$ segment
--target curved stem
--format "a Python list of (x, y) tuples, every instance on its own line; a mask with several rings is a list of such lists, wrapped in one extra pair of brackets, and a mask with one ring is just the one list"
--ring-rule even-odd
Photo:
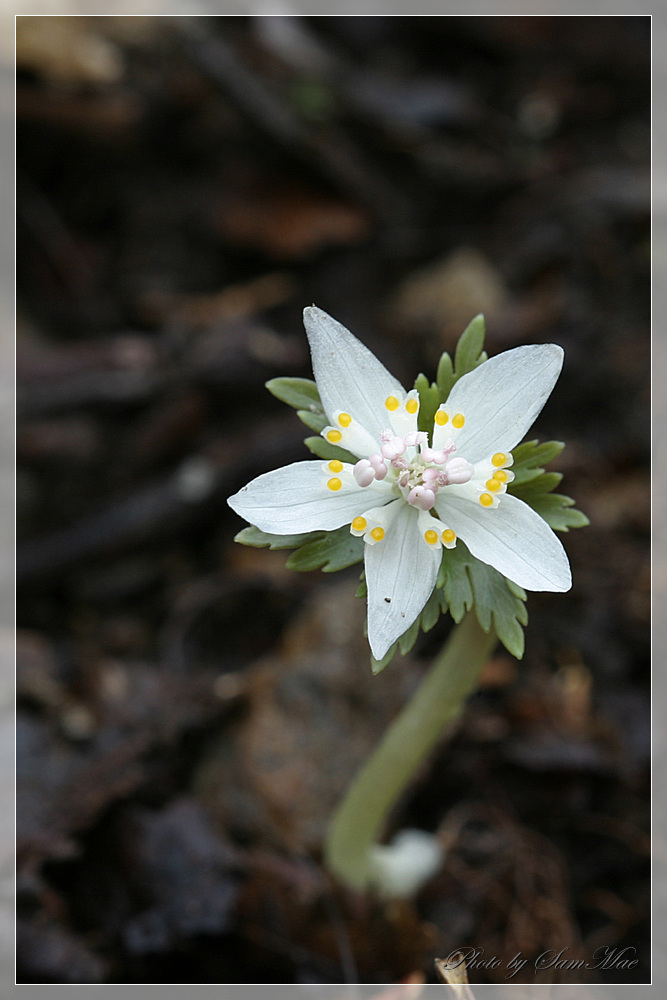
[(388, 729), (379, 745), (353, 781), (331, 822), (325, 846), (325, 861), (330, 871), (349, 886), (361, 890), (367, 887), (371, 850), (381, 832), (390, 811), (422, 763), (442, 736), (444, 728), (461, 713), (465, 701), (476, 687), (481, 669), (497, 641), (493, 630), (488, 634), (483, 631), (473, 613), (469, 613), (454, 630), (414, 695)]

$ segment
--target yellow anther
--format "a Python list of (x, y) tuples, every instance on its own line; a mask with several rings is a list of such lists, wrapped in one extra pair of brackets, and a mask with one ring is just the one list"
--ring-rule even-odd
[(345, 428), (349, 426), (352, 421), (352, 417), (347, 413), (339, 413), (338, 421), (341, 426)]
[(381, 527), (378, 526), (371, 530), (371, 536), (374, 540), (378, 542), (382, 540), (385, 536), (385, 530)]
[(507, 473), (503, 470), (499, 470), (493, 473), (493, 479), (497, 480), (501, 483), (506, 483), (509, 477)]
[(502, 487), (502, 483), (498, 480), (494, 478), (490, 478), (486, 483), (486, 487), (489, 491), (494, 492), (498, 491)]
[(455, 541), (456, 537), (455, 532), (451, 529), (445, 529), (442, 533), (442, 541), (447, 544), (450, 544)]
[(326, 434), (326, 439), (331, 443), (336, 443), (340, 442), (342, 438), (342, 432), (336, 429), (330, 429)]
[(393, 411), (398, 409), (400, 404), (398, 399), (394, 396), (388, 396), (385, 401), (385, 406), (388, 410)]
[(490, 507), (493, 503), (493, 497), (488, 493), (482, 493), (479, 498), (480, 504), (485, 507)]
[(333, 460), (328, 463), (329, 470), (333, 473), (340, 473), (343, 469), (343, 463), (338, 460)]
[(364, 531), (367, 526), (367, 520), (362, 516), (358, 516), (353, 519), (351, 527), (356, 531)]
[(438, 535), (436, 531), (432, 529), (428, 529), (424, 534), (424, 538), (427, 543), (431, 545), (436, 544), (438, 540)]
[(434, 422), (440, 426), (444, 426), (449, 420), (449, 416), (446, 412), (442, 410), (438, 410), (435, 414)]
[(419, 408), (419, 404), (418, 400), (414, 398), (410, 398), (406, 403), (406, 411), (410, 414), (416, 414)]
[(335, 492), (341, 489), (342, 483), (340, 479), (336, 477), (328, 479), (327, 486), (330, 490)]
[(457, 413), (452, 419), (452, 423), (455, 428), (459, 429), (463, 427), (465, 423), (465, 418), (463, 414)]
[(504, 453), (497, 453), (493, 455), (491, 460), (493, 465), (496, 467), (500, 467), (506, 464), (508, 460), (508, 456)]

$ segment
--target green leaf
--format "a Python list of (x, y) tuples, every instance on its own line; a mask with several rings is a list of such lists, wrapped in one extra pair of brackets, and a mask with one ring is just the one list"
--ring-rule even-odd
[(460, 337), (456, 347), (454, 363), (447, 352), (442, 353), (437, 369), (436, 384), (440, 403), (446, 403), (453, 386), (459, 378), (476, 368), (489, 357), (483, 350), (485, 331), (484, 317), (480, 314), (474, 318)]
[(297, 415), (302, 422), (312, 430), (318, 433), (322, 431), (328, 422), (325, 415), (307, 410), (297, 410)]
[(418, 426), (419, 430), (428, 432), (432, 431), (435, 412), (440, 404), (440, 399), (438, 387), (435, 383), (429, 384), (428, 380), (424, 374), (420, 374), (416, 379), (414, 387), (419, 392), (420, 400), (420, 408), (418, 418)]
[(493, 626), (499, 639), (512, 655), (520, 659), (524, 651), (524, 634), (522, 626), (527, 625), (528, 615), (525, 604), (526, 596), (524, 591), (522, 597), (518, 596), (516, 590), (508, 586), (508, 581), (498, 571), (476, 559), (471, 559), (467, 568), (472, 580), (475, 602), (475, 610), (479, 623), (487, 634)]
[(295, 550), (289, 557), (286, 563), (287, 568), (299, 571), (311, 571), (321, 567), (324, 572), (332, 572), (346, 568), (363, 560), (363, 539), (350, 534), (349, 528), (345, 526), (330, 532), (318, 531), (294, 535), (277, 535), (264, 532), (252, 525), (241, 530), (235, 537), (235, 541), (254, 547), (268, 547), (274, 550), (293, 548)]
[(387, 652), (381, 660), (376, 660), (374, 656), (371, 653), (371, 670), (374, 675), (378, 674), (392, 661), (398, 650), (398, 642), (395, 642), (388, 650)]
[(286, 564), (287, 568), (300, 571), (310, 571), (320, 568), (325, 572), (334, 572), (348, 567), (363, 560), (364, 544), (363, 538), (352, 536), (347, 525), (334, 531), (315, 534), (321, 535), (299, 547), (289, 558)]
[(590, 522), (586, 515), (574, 508), (574, 500), (564, 495), (552, 493), (546, 493), (533, 497), (528, 501), (531, 507), (549, 524), (552, 529), (560, 531), (567, 531), (571, 528), (586, 527)]
[(466, 547), (458, 540), (455, 548), (450, 550), (444, 550), (439, 577), (447, 605), (453, 618), (456, 623), (460, 622), (467, 611), (471, 610), (474, 602), (474, 597), (471, 582), (467, 572), (467, 559), (471, 557)]
[(507, 485), (514, 488), (510, 491), (515, 495), (529, 503), (531, 498), (537, 495), (550, 492), (556, 488), (562, 480), (562, 473), (539, 471), (530, 480), (525, 480), (517, 485), (516, 480)]
[(436, 382), (438, 389), (441, 403), (445, 403), (456, 380), (454, 374), (452, 359), (448, 353), (444, 352), (441, 357), (438, 365)]
[(485, 331), (485, 323), (483, 315), (479, 313), (470, 323), (459, 339), (455, 353), (454, 365), (457, 379), (463, 375), (475, 369), (480, 362), (480, 356), (483, 350)]
[(317, 456), (327, 461), (337, 459), (343, 462), (354, 464), (358, 461), (358, 458), (346, 450), (329, 442), (321, 436), (307, 437), (304, 442), (311, 452)]
[(585, 526), (590, 523), (586, 515), (574, 508), (574, 501), (567, 496), (553, 492), (563, 478), (561, 473), (546, 472), (543, 466), (560, 454), (564, 446), (562, 442), (555, 441), (539, 443), (536, 439), (519, 445), (513, 452), (514, 462), (512, 469), (516, 477), (508, 486), (508, 492), (529, 505), (546, 521), (553, 530), (562, 531)]
[(544, 471), (543, 467), (557, 457), (562, 451), (565, 445), (561, 442), (553, 441), (540, 443), (535, 439), (519, 445), (512, 452), (514, 460), (512, 471), (515, 475), (515, 479), (512, 485), (516, 486), (535, 478)]
[(447, 611), (447, 603), (444, 592), (441, 588), (436, 587), (430, 597), (421, 613), (421, 627), (424, 632), (430, 631), (435, 625), (443, 612)]
[(298, 410), (307, 410), (313, 413), (324, 413), (316, 383), (309, 379), (293, 377), (281, 377), (269, 380), (265, 384), (266, 388), (277, 398)]
[(280, 535), (265, 533), (255, 526), (251, 525), (243, 529), (235, 536), (234, 541), (253, 547), (276, 549), (284, 549), (297, 547), (311, 541), (315, 537), (319, 537), (322, 532), (314, 532), (292, 535)]

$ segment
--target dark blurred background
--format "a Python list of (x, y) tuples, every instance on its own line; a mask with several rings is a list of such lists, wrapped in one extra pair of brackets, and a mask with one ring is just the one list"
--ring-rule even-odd
[[(19, 377), (18, 844), (19, 983), (433, 982), (433, 958), (469, 944), (507, 961), (520, 951), (530, 962), (515, 982), (648, 982), (649, 528), (648, 480), (650, 20), (646, 17), (32, 17), (17, 21)], [(241, 524), (224, 500), (254, 475), (305, 457), (303, 425), (262, 387), (271, 376), (311, 374), (300, 311), (313, 301), (347, 325), (408, 385), (421, 369), (434, 378), (436, 362), (477, 312), (485, 312), (490, 353), (526, 342), (556, 341), (566, 349), (565, 370), (534, 432), (568, 442), (556, 466), (592, 526), (563, 536), (576, 582), (568, 595), (530, 595), (526, 655), (520, 664), (500, 650), (489, 663), (465, 717), (397, 808), (389, 832), (410, 825), (439, 833), (448, 850), (444, 867), (413, 902), (351, 898), (321, 867), (321, 840), (335, 803), (448, 634), (446, 619), (376, 678), (370, 676), (363, 603), (353, 597), (359, 567), (334, 575), (289, 573), (283, 554), (233, 544)], [(631, 949), (632, 969), (533, 972), (532, 960), (549, 948), (586, 960), (603, 947)], [(472, 982), (504, 981), (503, 968), (472, 973)]]

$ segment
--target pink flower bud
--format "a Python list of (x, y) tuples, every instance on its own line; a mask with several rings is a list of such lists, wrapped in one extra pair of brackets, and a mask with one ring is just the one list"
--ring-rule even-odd
[(466, 483), (471, 479), (473, 471), (472, 466), (463, 458), (453, 458), (445, 465), (445, 470), (449, 483), (454, 484), (462, 484)]
[(408, 503), (418, 507), (423, 510), (428, 511), (434, 506), (435, 500), (435, 491), (422, 486), (417, 486), (412, 489), (408, 495)]
[(370, 463), (367, 459), (362, 459), (354, 465), (353, 473), (354, 477), (359, 486), (364, 487), (368, 486), (374, 481), (376, 474)]

